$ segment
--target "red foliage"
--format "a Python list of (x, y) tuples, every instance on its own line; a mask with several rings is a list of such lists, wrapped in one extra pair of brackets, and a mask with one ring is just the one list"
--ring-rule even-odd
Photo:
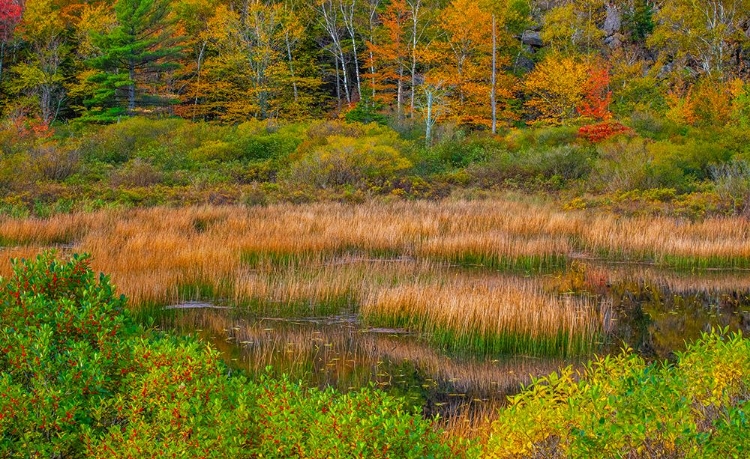
[(586, 83), (586, 91), (585, 98), (577, 109), (580, 115), (597, 120), (604, 121), (611, 119), (612, 115), (609, 109), (612, 93), (608, 90), (610, 79), (609, 70), (605, 68), (591, 68), (589, 77)]
[(6, 42), (12, 37), (13, 30), (22, 17), (23, 9), (17, 0), (0, 0), (0, 40)]
[(40, 139), (50, 138), (54, 133), (53, 128), (43, 120), (37, 117), (28, 117), (25, 115), (18, 115), (10, 118), (10, 119), (17, 131), (19, 137), (23, 139), (29, 138)]
[(586, 139), (591, 142), (599, 142), (613, 136), (631, 131), (631, 129), (616, 121), (604, 121), (599, 123), (587, 125), (580, 127), (578, 131), (578, 136)]
[(582, 126), (578, 131), (578, 136), (586, 139), (591, 142), (599, 142), (615, 135), (630, 131), (630, 129), (618, 122), (612, 120), (612, 114), (609, 110), (612, 94), (608, 89), (610, 81), (609, 69), (602, 67), (592, 67), (586, 85), (586, 93), (584, 99), (577, 108), (580, 115), (586, 118), (592, 119), (597, 122)]

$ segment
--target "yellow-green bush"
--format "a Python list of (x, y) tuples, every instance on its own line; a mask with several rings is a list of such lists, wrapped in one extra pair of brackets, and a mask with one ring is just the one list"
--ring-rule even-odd
[(291, 165), (288, 180), (293, 183), (310, 185), (316, 188), (327, 188), (351, 185), (362, 189), (385, 186), (387, 182), (412, 167), (411, 162), (392, 146), (379, 137), (370, 137), (358, 138), (339, 136), (326, 137), (326, 143), (315, 148), (309, 153)]
[(590, 363), (577, 375), (570, 367), (544, 378), (536, 379), (531, 386), (512, 399), (509, 407), (501, 411), (485, 447), (484, 457), (500, 458), (527, 457), (745, 457), (750, 450), (750, 437), (746, 435), (750, 425), (747, 411), (750, 394), (750, 342), (739, 334), (729, 335), (711, 332), (679, 354), (677, 364), (648, 364), (628, 350), (618, 356), (599, 358)]

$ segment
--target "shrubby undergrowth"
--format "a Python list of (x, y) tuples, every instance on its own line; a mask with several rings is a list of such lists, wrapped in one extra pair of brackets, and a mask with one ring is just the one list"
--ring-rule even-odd
[(739, 334), (728, 335), (711, 332), (678, 355), (676, 364), (648, 364), (628, 350), (617, 356), (600, 358), (589, 363), (581, 374), (575, 374), (570, 368), (534, 381), (531, 386), (512, 399), (509, 407), (501, 411), (499, 419), (494, 422), (486, 450), (487, 457), (642, 457), (741, 458), (750, 453), (750, 438), (747, 434), (750, 428), (750, 342)]
[[(273, 121), (250, 121), (234, 126), (196, 123), (181, 119), (129, 118), (107, 126), (57, 126), (54, 134), (36, 135), (19, 131), (9, 121), (0, 126), (0, 214), (49, 216), (49, 214), (113, 206), (124, 207), (170, 204), (176, 205), (241, 203), (255, 205), (279, 202), (305, 202), (325, 200), (360, 202), (371, 197), (440, 199), (459, 189), (510, 190), (554, 194), (573, 207), (599, 207), (627, 213), (668, 214), (696, 218), (712, 215), (734, 215), (746, 212), (745, 173), (750, 156), (748, 132), (734, 127), (688, 126), (642, 113), (628, 121), (632, 128), (608, 139), (592, 142), (580, 136), (575, 126), (540, 127), (508, 130), (495, 136), (485, 132), (450, 132), (430, 147), (386, 126), (334, 120), (280, 124)], [(670, 200), (652, 199), (654, 190), (672, 190)]]
[(116, 295), (106, 275), (95, 276), (86, 257), (75, 256), (69, 261), (58, 261), (49, 252), (34, 260), (15, 263), (13, 276), (2, 280), (0, 300), (0, 457), (101, 457), (279, 457), (391, 457), (395, 458), (450, 457), (450, 450), (432, 425), (393, 397), (376, 390), (364, 389), (346, 394), (310, 389), (285, 379), (264, 378), (253, 384), (241, 376), (231, 374), (219, 359), (218, 351), (197, 341), (173, 337), (137, 326), (126, 310), (126, 299)]

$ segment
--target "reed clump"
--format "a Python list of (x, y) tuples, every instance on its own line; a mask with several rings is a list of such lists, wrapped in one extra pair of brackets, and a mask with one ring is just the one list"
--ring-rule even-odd
[(602, 326), (601, 318), (607, 316), (606, 311), (601, 311), (597, 302), (587, 297), (563, 296), (545, 294), (537, 283), (523, 279), (498, 277), (482, 279), (457, 277), (440, 284), (407, 284), (381, 289), (371, 294), (362, 305), (361, 312), (365, 320), (385, 326), (402, 327), (418, 331), (442, 347), (454, 350), (468, 349), (488, 354), (575, 355), (591, 349)]

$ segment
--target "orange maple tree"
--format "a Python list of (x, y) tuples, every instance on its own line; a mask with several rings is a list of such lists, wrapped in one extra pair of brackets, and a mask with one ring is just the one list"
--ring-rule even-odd
[(609, 107), (613, 93), (609, 90), (610, 76), (609, 69), (603, 66), (592, 66), (589, 71), (589, 75), (585, 85), (585, 93), (583, 99), (577, 107), (577, 111), (582, 117), (594, 120), (594, 123), (585, 125), (579, 128), (578, 135), (592, 142), (598, 142), (618, 134), (628, 132), (630, 129), (618, 122), (612, 120), (612, 114)]
[(378, 31), (378, 39), (376, 43), (368, 42), (367, 47), (373, 61), (370, 66), (377, 69), (374, 75), (365, 75), (373, 79), (375, 88), (376, 100), (380, 103), (388, 105), (396, 103), (396, 113), (399, 118), (403, 115), (404, 96), (406, 91), (407, 69), (410, 56), (409, 44), (406, 39), (408, 26), (411, 19), (410, 12), (405, 0), (393, 0), (380, 16), (381, 26)]

